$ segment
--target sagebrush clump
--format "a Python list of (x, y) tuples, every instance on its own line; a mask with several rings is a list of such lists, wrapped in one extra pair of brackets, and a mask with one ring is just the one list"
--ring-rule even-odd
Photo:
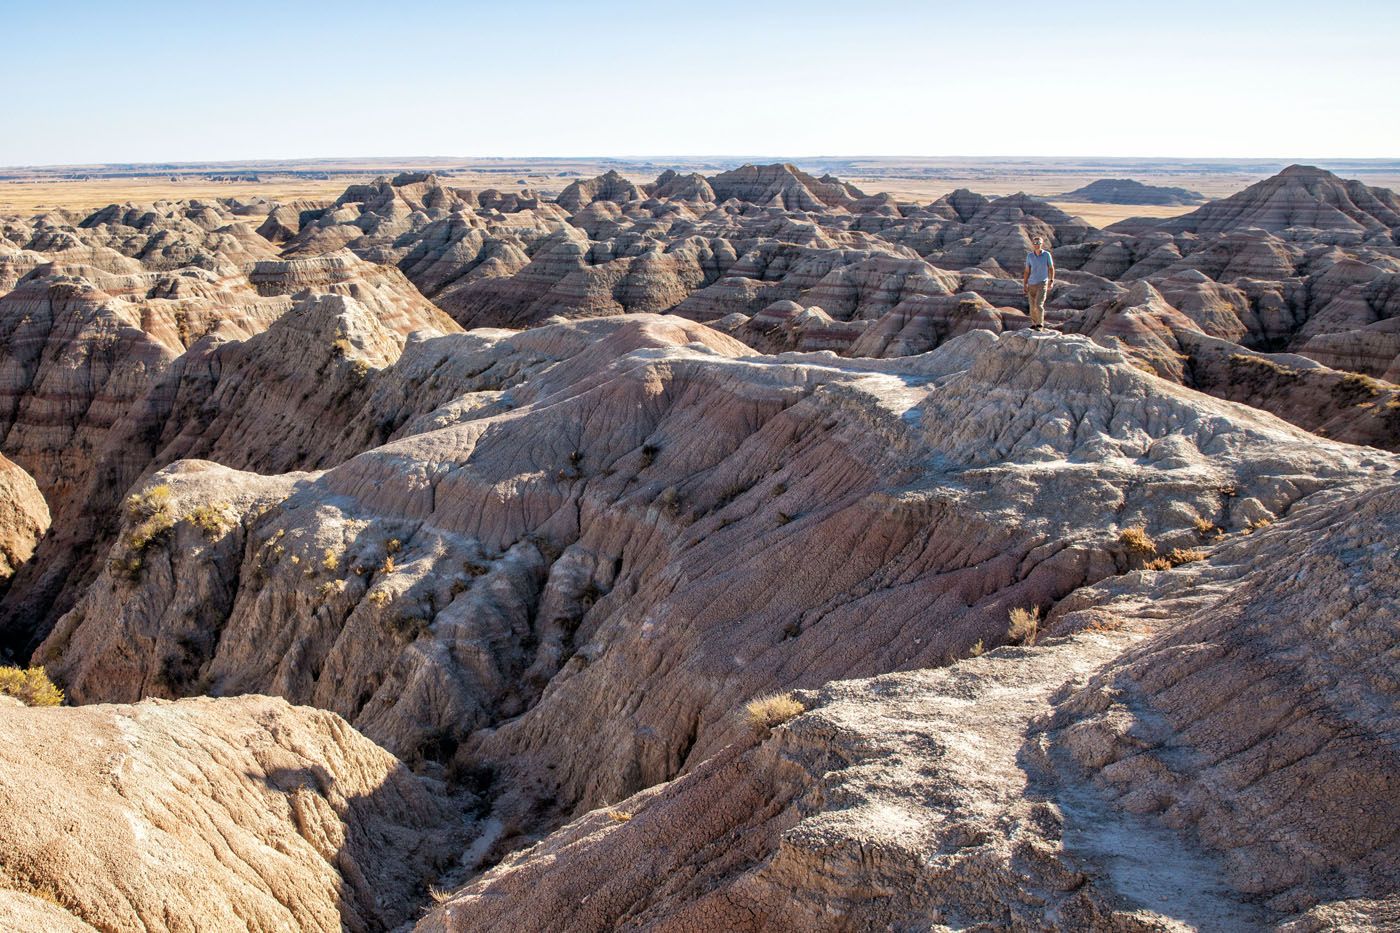
[(21, 668), (4, 666), (0, 668), (0, 694), (18, 699), (30, 707), (49, 707), (61, 705), (64, 700), (64, 693), (50, 680), (44, 667)]

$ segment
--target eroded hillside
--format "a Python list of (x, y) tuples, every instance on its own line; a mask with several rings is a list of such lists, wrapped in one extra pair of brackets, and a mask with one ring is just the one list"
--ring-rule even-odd
[[(552, 200), (527, 191), (468, 191), (423, 174), (353, 186), (333, 204), (171, 202), (5, 220), (0, 232), (0, 476), (0, 542), (14, 576), (0, 606), (0, 641), (12, 662), (41, 664), (78, 709), (5, 711), (33, 744), (48, 730), (179, 729), (67, 761), (85, 808), (108, 814), (100, 775), (185, 768), (198, 782), (149, 788), (170, 844), (135, 828), (109, 853), (37, 867), (53, 820), (24, 776), (36, 749), (18, 742), (0, 780), (37, 835), (0, 859), (6, 911), (78, 927), (180, 929), (204, 904), (171, 875), (129, 891), (130, 863), (205, 837), (185, 824), (279, 840), (285, 870), (211, 856), (209, 908), (275, 927), (387, 929), (413, 918), (435, 883), (444, 899), (425, 929), (963, 928), (978, 923), (1019, 929), (1372, 928), (1394, 916), (1400, 847), (1385, 781), (1396, 765), (1394, 524), (1400, 409), (1395, 331), (1400, 218), (1395, 195), (1302, 166), (1173, 221), (1132, 220), (1101, 231), (1025, 194), (989, 200), (966, 190), (916, 205), (776, 164), (634, 184), (616, 173), (576, 182)], [(1047, 333), (1029, 331), (1017, 273), (1033, 235), (1048, 239), (1060, 270)], [(250, 716), (316, 780), (287, 783), (219, 751)], [(755, 696), (792, 693), (807, 713), (755, 728), (740, 711)], [(256, 805), (209, 809), (257, 780)]]

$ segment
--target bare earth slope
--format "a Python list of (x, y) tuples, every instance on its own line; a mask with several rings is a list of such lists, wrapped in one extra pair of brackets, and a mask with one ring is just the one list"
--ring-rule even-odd
[(168, 931), (210, 929), (384, 930), (409, 919), (431, 881), (448, 868), (462, 837), (463, 818), (437, 783), (418, 778), (331, 713), (292, 707), (277, 698), (247, 697), (223, 700), (151, 701), (134, 705), (30, 710), (0, 697), (0, 719), (6, 740), (0, 750), (0, 913), (7, 925), (26, 915), (45, 918), (36, 930)]
[[(1393, 193), (1299, 165), (1179, 219), (1136, 222), (1101, 231), (1040, 199), (1021, 194), (992, 199), (961, 189), (926, 205), (862, 192), (829, 177), (815, 178), (792, 165), (747, 166), (711, 177), (664, 172), (652, 185), (637, 185), (614, 173), (575, 182), (553, 202), (529, 192), (467, 191), (420, 174), (350, 188), (333, 209), (312, 213), (287, 250), (297, 256), (346, 247), (372, 262), (397, 264), (417, 287), (465, 326), (530, 326), (548, 318), (667, 312), (711, 323), (761, 350), (830, 350), (854, 356), (892, 356), (923, 352), (969, 329), (1010, 330), (1026, 326), (1025, 301), (1016, 279), (1031, 236), (1042, 235), (1055, 252), (1062, 285), (1051, 295), (1051, 319), (1101, 342), (1117, 340), (1163, 375), (1212, 393), (1224, 390), (1214, 358), (1207, 354), (1205, 379), (1193, 379), (1199, 336), (1224, 339), (1250, 352), (1300, 352), (1333, 369), (1363, 373), (1386, 383), (1371, 398), (1358, 400), (1336, 393), (1330, 371), (1299, 370), (1285, 402), (1250, 399), (1291, 420), (1293, 411), (1316, 412), (1303, 425), (1389, 449), (1400, 445), (1400, 431), (1386, 397), (1399, 373), (1394, 278), (1400, 271), (1400, 209)], [(1160, 307), (1147, 314), (1131, 297), (1144, 282), (1161, 292)]]
[(1032, 648), (1007, 648), (942, 669), (839, 683), (799, 695), (810, 711), (768, 737), (738, 742), (684, 777), (581, 818), (479, 878), (419, 924), (421, 930), (651, 929), (838, 930), (885, 928), (1114, 930), (1379, 929), (1400, 920), (1393, 880), (1400, 863), (1400, 815), (1388, 787), (1400, 754), (1395, 728), (1397, 622), (1400, 610), (1392, 553), (1366, 565), (1353, 555), (1386, 547), (1400, 531), (1400, 487), (1390, 483), (1374, 491), (1329, 498), (1270, 529), (1221, 545), (1212, 559), (1165, 573), (1137, 572), (1072, 597), (1054, 611), (1054, 630), (1093, 629)]

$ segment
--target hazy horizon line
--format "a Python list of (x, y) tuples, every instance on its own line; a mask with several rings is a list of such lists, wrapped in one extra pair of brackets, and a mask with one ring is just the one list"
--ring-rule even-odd
[(706, 161), (788, 163), (808, 161), (838, 161), (883, 160), (987, 162), (1023, 161), (1047, 163), (1081, 161), (1109, 162), (1220, 163), (1261, 162), (1298, 163), (1400, 164), (1400, 155), (1391, 157), (1373, 156), (1226, 156), (1082, 155), (1048, 156), (1011, 154), (989, 155), (823, 154), (793, 155), (742, 153), (718, 154), (690, 153), (623, 155), (404, 155), (388, 156), (354, 155), (217, 159), (176, 159), (172, 160), (59, 162), (0, 165), (0, 171), (25, 169), (32, 170), (108, 167), (202, 166), (219, 165), (378, 162), (549, 162), (570, 161), (593, 162), (625, 162)]

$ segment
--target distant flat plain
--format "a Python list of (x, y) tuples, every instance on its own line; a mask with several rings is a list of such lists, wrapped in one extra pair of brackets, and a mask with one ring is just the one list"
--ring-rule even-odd
[(1043, 158), (781, 157), (756, 155), (728, 157), (450, 159), (440, 158), (290, 160), (247, 162), (98, 165), (0, 168), (0, 214), (27, 215), (53, 209), (89, 211), (110, 203), (146, 203), (163, 199), (261, 198), (278, 201), (332, 201), (350, 184), (405, 171), (436, 171), (447, 184), (464, 188), (531, 189), (552, 197), (574, 180), (614, 170), (637, 183), (652, 181), (663, 169), (711, 174), (748, 162), (790, 161), (814, 175), (834, 174), (869, 193), (887, 192), (900, 199), (926, 203), (961, 187), (992, 197), (1021, 191), (1047, 200), (1099, 227), (1130, 216), (1168, 217), (1188, 212), (1192, 207), (1063, 202), (1054, 197), (1101, 178), (1131, 178), (1146, 184), (1189, 188), (1212, 198), (1226, 197), (1296, 161), (1316, 165), (1372, 185), (1400, 189), (1400, 160), (1228, 160)]

